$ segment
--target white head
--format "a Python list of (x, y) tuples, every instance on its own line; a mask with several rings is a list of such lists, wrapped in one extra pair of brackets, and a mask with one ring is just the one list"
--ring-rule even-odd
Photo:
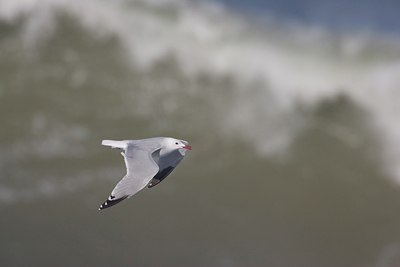
[(191, 147), (187, 141), (168, 137), (166, 139), (165, 137), (164, 149), (168, 151), (180, 150), (178, 151), (183, 155), (185, 155), (185, 153), (187, 150), (191, 150)]

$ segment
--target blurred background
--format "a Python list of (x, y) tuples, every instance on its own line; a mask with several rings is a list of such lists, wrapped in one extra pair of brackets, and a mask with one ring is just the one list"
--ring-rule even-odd
[[(396, 267), (400, 266), (400, 79), (400, 1), (258, 0), (243, 1), (235, 0), (193, 1), (163, 0), (0, 0), (0, 229), (0, 266), (195, 266), (348, 267)], [(98, 207), (107, 197), (116, 183), (125, 173), (124, 163), (118, 151), (99, 146), (102, 139), (138, 139), (154, 136), (172, 136), (190, 141), (193, 148), (173, 174), (153, 189), (146, 190), (110, 209), (99, 212)]]

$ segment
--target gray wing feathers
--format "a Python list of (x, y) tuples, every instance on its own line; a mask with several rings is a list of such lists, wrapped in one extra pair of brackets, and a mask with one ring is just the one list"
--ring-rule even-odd
[(149, 188), (151, 188), (158, 184), (162, 181), (170, 174), (183, 158), (183, 156), (178, 152), (180, 151), (175, 151), (171, 153), (160, 158), (158, 163), (159, 167), (159, 171), (158, 172), (151, 180), (147, 186)]
[(111, 195), (117, 199), (125, 197), (131, 197), (146, 186), (149, 182), (157, 173), (159, 169), (158, 165), (154, 161), (151, 155), (156, 149), (148, 151), (147, 150), (137, 149), (133, 146), (128, 145), (126, 152), (121, 154), (124, 156), (127, 172), (125, 176), (116, 186), (112, 192)]

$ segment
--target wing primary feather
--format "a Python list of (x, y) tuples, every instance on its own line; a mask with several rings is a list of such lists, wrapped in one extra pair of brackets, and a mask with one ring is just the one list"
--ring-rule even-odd
[(116, 199), (114, 198), (116, 197), (111, 195), (101, 206), (100, 204), (99, 210), (105, 209), (113, 206), (117, 204), (128, 197), (129, 196), (127, 196), (120, 198)]
[(174, 167), (170, 166), (169, 167), (162, 169), (164, 170), (159, 170), (159, 171), (152, 179), (148, 184), (147, 187), (150, 188), (151, 188), (158, 184), (170, 174), (174, 169)]

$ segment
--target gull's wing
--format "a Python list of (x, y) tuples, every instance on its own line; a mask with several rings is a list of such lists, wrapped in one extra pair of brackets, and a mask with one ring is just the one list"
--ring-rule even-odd
[(170, 166), (169, 166), (165, 168), (161, 170), (161, 168), (159, 171), (151, 180), (146, 187), (151, 188), (157, 185), (158, 184), (170, 174), (174, 169), (174, 167)]
[(145, 187), (149, 182), (158, 172), (159, 168), (152, 156), (153, 153), (159, 149), (158, 147), (148, 148), (147, 147), (143, 148), (137, 146), (133, 144), (127, 144), (125, 151), (125, 153), (121, 153), (124, 157), (127, 173), (121, 181), (115, 187), (107, 201), (102, 204), (99, 209), (102, 209), (110, 207), (118, 203), (123, 200), (132, 196)]
[(148, 184), (147, 187), (150, 188), (154, 187), (167, 177), (175, 168), (183, 158), (184, 156), (177, 150), (173, 152), (159, 158), (159, 169), (158, 173), (154, 176)]

